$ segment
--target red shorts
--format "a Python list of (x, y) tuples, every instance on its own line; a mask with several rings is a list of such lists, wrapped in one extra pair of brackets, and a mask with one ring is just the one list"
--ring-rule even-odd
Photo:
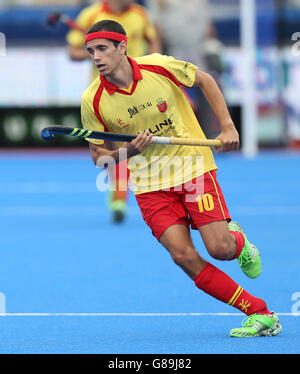
[(231, 220), (221, 189), (216, 179), (216, 171), (210, 171), (199, 177), (195, 178), (191, 181), (180, 186), (173, 187), (167, 190), (160, 190), (136, 195), (136, 199), (142, 213), (143, 218), (151, 229), (154, 236), (159, 239), (163, 232), (170, 226), (176, 224), (180, 224), (191, 225), (191, 229), (197, 229), (201, 226), (213, 222), (223, 220)]

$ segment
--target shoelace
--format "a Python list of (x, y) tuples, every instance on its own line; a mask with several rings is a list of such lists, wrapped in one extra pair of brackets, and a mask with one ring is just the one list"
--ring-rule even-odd
[(255, 319), (256, 314), (250, 316), (245, 318), (242, 322), (242, 326), (245, 327), (250, 327), (254, 330), (258, 332), (264, 329), (264, 325), (260, 322)]
[(242, 265), (246, 265), (252, 262), (252, 259), (249, 251), (245, 252), (247, 253), (242, 253), (240, 257), (239, 258), (239, 263)]
[(243, 319), (242, 321), (242, 325), (243, 327), (247, 326), (251, 326), (257, 321), (254, 321), (255, 317), (255, 314), (248, 316)]

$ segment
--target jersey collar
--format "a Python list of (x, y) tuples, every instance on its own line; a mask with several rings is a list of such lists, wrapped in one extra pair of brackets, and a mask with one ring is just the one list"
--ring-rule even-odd
[(111, 95), (115, 92), (123, 93), (124, 94), (131, 95), (134, 91), (136, 87), (138, 80), (144, 79), (142, 77), (142, 75), (140, 69), (137, 63), (133, 58), (127, 57), (129, 61), (131, 64), (133, 71), (133, 83), (132, 88), (130, 92), (123, 90), (119, 88), (110, 82), (104, 77), (100, 74), (100, 79), (102, 84), (109, 94)]

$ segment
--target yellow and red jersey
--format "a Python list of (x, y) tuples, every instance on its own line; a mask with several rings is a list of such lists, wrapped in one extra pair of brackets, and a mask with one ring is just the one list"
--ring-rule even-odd
[[(115, 21), (121, 24), (126, 31), (128, 37), (127, 54), (131, 57), (136, 57), (144, 55), (147, 49), (147, 42), (153, 41), (157, 35), (156, 30), (153, 24), (148, 17), (145, 8), (137, 4), (132, 4), (124, 11), (120, 13), (114, 13), (106, 2), (98, 1), (98, 2), (82, 10), (78, 16), (76, 21), (79, 26), (86, 31), (96, 22), (107, 19)], [(84, 34), (77, 30), (71, 30), (66, 37), (68, 44), (76, 47), (80, 47), (84, 45)], [(99, 74), (94, 67), (92, 80)]]
[[(155, 136), (170, 136), (188, 138), (206, 138), (180, 85), (190, 87), (194, 84), (197, 67), (190, 63), (159, 54), (153, 54), (133, 59), (128, 57), (133, 69), (133, 83), (129, 90), (120, 89), (112, 84), (100, 75), (83, 94), (81, 108), (83, 127), (91, 130), (130, 134), (136, 134), (141, 130), (149, 129)], [(128, 166), (136, 194), (169, 188), (185, 183), (206, 172), (217, 168), (210, 148), (204, 147), (165, 145), (153, 145), (146, 148), (144, 152), (128, 159)], [(88, 139), (95, 144), (104, 144), (101, 140)]]

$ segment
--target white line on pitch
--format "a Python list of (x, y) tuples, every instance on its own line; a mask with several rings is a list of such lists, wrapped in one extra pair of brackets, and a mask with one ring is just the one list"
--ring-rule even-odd
[[(0, 316), (10, 316), (15, 317), (22, 316), (20, 317), (27, 316), (32, 316), (36, 317), (41, 316), (84, 316), (91, 317), (89, 316), (102, 317), (134, 317), (160, 317), (169, 316), (173, 317), (188, 316), (241, 316), (245, 314), (241, 313), (6, 313), (4, 314), (0, 314)], [(300, 316), (300, 313), (276, 313), (277, 315), (286, 316)]]

